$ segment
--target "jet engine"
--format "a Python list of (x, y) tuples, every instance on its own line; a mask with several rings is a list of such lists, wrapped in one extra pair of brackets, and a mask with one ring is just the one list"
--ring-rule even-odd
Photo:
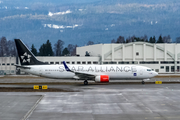
[(109, 82), (109, 76), (107, 75), (99, 75), (101, 76), (96, 76), (95, 78), (95, 82)]

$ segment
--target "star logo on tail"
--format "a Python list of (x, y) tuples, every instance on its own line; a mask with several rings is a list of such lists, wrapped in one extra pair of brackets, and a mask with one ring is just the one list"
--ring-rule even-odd
[(26, 62), (30, 63), (30, 61), (31, 55), (27, 54), (27, 52), (25, 52), (21, 57), (23, 63), (27, 63)]

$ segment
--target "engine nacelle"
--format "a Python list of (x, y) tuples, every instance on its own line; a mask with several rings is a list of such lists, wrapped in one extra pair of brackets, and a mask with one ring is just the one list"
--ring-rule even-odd
[(99, 75), (101, 76), (96, 76), (95, 78), (95, 82), (109, 82), (109, 76), (107, 75)]

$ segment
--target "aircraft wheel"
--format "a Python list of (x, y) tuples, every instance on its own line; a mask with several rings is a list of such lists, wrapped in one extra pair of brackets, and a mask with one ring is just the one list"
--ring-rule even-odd
[(88, 81), (86, 79), (84, 82), (84, 85), (88, 85)]
[(144, 80), (143, 82), (142, 80), (142, 84), (145, 84)]

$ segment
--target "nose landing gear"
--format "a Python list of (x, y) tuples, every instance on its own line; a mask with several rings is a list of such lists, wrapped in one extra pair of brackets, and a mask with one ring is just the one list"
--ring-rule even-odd
[(88, 81), (86, 79), (84, 82), (84, 85), (88, 85)]

